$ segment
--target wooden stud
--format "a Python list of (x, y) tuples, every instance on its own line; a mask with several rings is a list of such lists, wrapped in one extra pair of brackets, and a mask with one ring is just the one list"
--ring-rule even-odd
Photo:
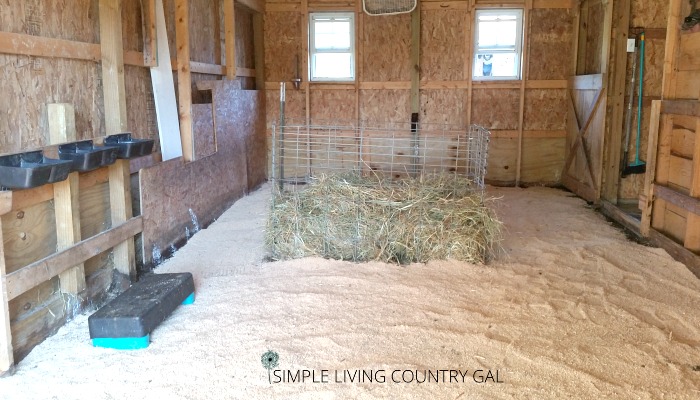
[(157, 45), (156, 38), (156, 18), (155, 20), (156, 9), (155, 0), (141, 0), (142, 21), (143, 37), (143, 58), (144, 66), (155, 66), (156, 64)]
[(8, 304), (10, 299), (8, 293), (4, 248), (2, 234), (2, 224), (0, 220), (0, 377), (6, 374), (11, 374), (14, 367), (14, 362), (11, 330), (9, 308)]
[(465, 51), (468, 57), (465, 57), (464, 74), (463, 78), (467, 80), (468, 84), (467, 89), (466, 119), (466, 125), (471, 125), (472, 121), (472, 109), (473, 87), (472, 66), (473, 68), (473, 56), (472, 47), (474, 43), (474, 30), (473, 26), (475, 21), (474, 18), (474, 2), (472, 1), (466, 15), (467, 27), (465, 30), (466, 37), (465, 42)]
[[(79, 200), (79, 172), (72, 172), (65, 181), (58, 182), (53, 185), (57, 246), (58, 251), (66, 249), (81, 241), (80, 213)], [(75, 112), (72, 104), (48, 104), (48, 120), (51, 144), (58, 144), (77, 140), (75, 125)], [(75, 302), (82, 303), (80, 295), (86, 288), (84, 265), (80, 263), (64, 272), (59, 276), (62, 293), (69, 295), (69, 299), (66, 303), (68, 310), (72, 310)]]
[(32, 56), (54, 58), (62, 58), (91, 61), (97, 62), (101, 60), (100, 48), (99, 45), (44, 37), (39, 37), (31, 35), (6, 32), (0, 32), (0, 53)]
[(122, 33), (121, 0), (100, 0), (99, 4), (101, 49), (102, 59), (102, 79), (105, 116), (105, 127), (107, 135), (126, 131), (127, 119), (124, 72)]
[(612, 110), (609, 124), (607, 128), (608, 134), (606, 139), (607, 143), (607, 163), (604, 171), (605, 177), (601, 195), (613, 204), (617, 202), (618, 191), (620, 182), (620, 170), (623, 126), (624, 122), (626, 74), (627, 54), (626, 48), (630, 18), (631, 0), (618, 0), (617, 6), (615, 44), (615, 59), (612, 66), (613, 70), (609, 75), (612, 79), (610, 86), (608, 102)]
[(307, 128), (310, 123), (310, 94), (308, 80), (310, 79), (309, 64), (309, 22), (309, 15), (308, 0), (302, 0), (301, 36), (302, 42), (301, 54), (299, 56), (301, 59), (301, 69), (300, 73), (303, 76), (302, 81), (307, 81), (304, 86), (305, 106), (305, 121)]
[(177, 57), (178, 97), (178, 111), (179, 117), (183, 159), (188, 162), (193, 160), (193, 147), (192, 124), (191, 112), (192, 96), (192, 89), (190, 65), (189, 8), (189, 0), (176, 0), (176, 13), (175, 18)]
[[(697, 136), (700, 131), (700, 118), (698, 118), (696, 124), (696, 138), (694, 144), (691, 179), (692, 179), (690, 187), (689, 195), (694, 198), (700, 197), (700, 141)], [(686, 230), (684, 244), (685, 247), (692, 251), (700, 251), (700, 215), (692, 212), (687, 215)], [(671, 132), (663, 132), (667, 134), (671, 134)]]
[(528, 59), (529, 49), (529, 41), (530, 19), (529, 17), (532, 6), (532, 0), (526, 0), (526, 4), (523, 17), (523, 38), (522, 59), (525, 60), (522, 65), (519, 99), (518, 133), (517, 144), (515, 185), (520, 186), (522, 164), (522, 157), (524, 121), (525, 97), (526, 82), (528, 77), (529, 65)]
[(236, 66), (235, 31), (235, 11), (234, 0), (223, 0), (224, 16), (225, 38), (226, 73), (226, 78), (233, 81), (236, 77)]
[(253, 71), (256, 79), (256, 90), (263, 90), (265, 86), (265, 70), (264, 63), (265, 65), (264, 50), (264, 25), (263, 16), (260, 12), (253, 15), (253, 24), (254, 56), (255, 70)]
[[(128, 160), (119, 159), (114, 164), (109, 166), (110, 213), (113, 227), (124, 223), (132, 218), (130, 171)], [(115, 269), (124, 276), (132, 280), (136, 277), (134, 247), (134, 241), (131, 237), (113, 248)]]
[(411, 67), (411, 84), (410, 107), (411, 113), (420, 113), (420, 95), (419, 91), (420, 79), (420, 43), (421, 37), (420, 33), (421, 27), (421, 4), (419, 1), (411, 15)]
[(677, 73), (676, 68), (677, 55), (680, 39), (679, 25), (681, 21), (681, 10), (682, 4), (681, 0), (671, 0), (669, 7), (667, 23), (667, 33), (665, 45), (665, 51), (662, 84), (662, 99), (669, 99), (675, 97)]
[(640, 231), (643, 236), (649, 236), (652, 216), (652, 210), (654, 198), (653, 191), (653, 187), (656, 176), (656, 168), (658, 147), (659, 127), (660, 123), (661, 101), (654, 101), (652, 104), (649, 135), (648, 136), (647, 160), (644, 189), (645, 200), (642, 209)]

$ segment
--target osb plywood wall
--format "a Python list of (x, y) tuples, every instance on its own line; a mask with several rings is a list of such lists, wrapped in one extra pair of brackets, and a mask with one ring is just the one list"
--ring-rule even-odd
[[(69, 41), (68, 46), (86, 46), (96, 55), (90, 60), (55, 57), (48, 45), (35, 47), (33, 51), (44, 51), (41, 56), (18, 55), (6, 42), (0, 48), (0, 83), (3, 99), (0, 103), (0, 154), (24, 151), (49, 145), (47, 103), (69, 103), (74, 106), (78, 140), (105, 136), (104, 105), (99, 47), (100, 39), (99, 0), (65, 0), (58, 2), (38, 0), (0, 0), (0, 33), (20, 34), (37, 40), (58, 39)], [(1, 217), (7, 273), (56, 252), (56, 232), (53, 201), (45, 200), (11, 212)], [(58, 285), (58, 279), (54, 278), (10, 301), (10, 312), (15, 360), (21, 360), (31, 348), (62, 324), (67, 315)], [(221, 1), (190, 0), (191, 59), (219, 68), (226, 63), (223, 45), (224, 40)], [(154, 138), (158, 149), (158, 130), (149, 68), (142, 65), (124, 65), (128, 127), (137, 138)], [(110, 229), (109, 190), (104, 169), (80, 175), (80, 209), (82, 237), (85, 238)], [(142, 5), (149, 2), (138, 0), (122, 0), (121, 4), (124, 53), (145, 52)], [(255, 69), (252, 28), (252, 12), (236, 4), (236, 65), (251, 70)], [(110, 251), (92, 258), (85, 263), (88, 297), (97, 302), (111, 284), (113, 270)], [(175, 58), (174, 0), (163, 0), (172, 58)], [(196, 90), (196, 80), (222, 78), (218, 75), (193, 74), (193, 102), (211, 102), (211, 95)], [(239, 85), (245, 88), (254, 85), (252, 77), (238, 77)], [(131, 193), (138, 199), (138, 184)], [(13, 195), (21, 199), (23, 190)], [(134, 213), (139, 214), (138, 201)]]
[[(564, 160), (567, 99), (566, 90), (568, 77), (573, 74), (573, 17), (571, 1), (510, 2), (532, 5), (527, 22), (526, 52), (530, 55), (524, 60), (525, 85), (521, 81), (471, 82), (473, 10), (473, 1), (421, 1), (420, 84), (420, 121), (425, 123), (480, 124), (492, 131), (487, 179), (494, 183), (510, 184), (515, 183), (519, 161), (521, 183), (555, 183), (559, 181)], [(410, 122), (411, 36), (411, 16), (407, 14), (394, 16), (366, 16), (357, 1), (268, 0), (266, 4), (265, 33), (267, 119), (268, 129), (279, 117), (279, 81), (287, 81), (286, 118), (320, 120), (367, 120), (401, 122)], [(295, 76), (298, 59), (301, 77), (306, 81), (307, 13), (314, 11), (356, 11), (356, 47), (357, 65), (356, 82), (341, 84), (303, 83), (301, 89), (294, 90), (290, 82)], [(518, 157), (518, 137), (522, 130), (521, 157)], [(524, 101), (521, 116), (521, 97)]]
[[(666, 30), (669, 1), (652, 2), (640, 0), (633, 0), (631, 4), (630, 25), (630, 37), (643, 27), (646, 32), (644, 78), (640, 154), (643, 160), (646, 156), (647, 142), (651, 112), (651, 101), (660, 99), (662, 94), (663, 67), (666, 41)], [(637, 200), (644, 189), (644, 174), (630, 175), (621, 179), (618, 196), (622, 201), (629, 200), (633, 202)], [(635, 150), (635, 138), (637, 127), (637, 91), (633, 102), (631, 131), (632, 138), (629, 150), (632, 158)], [(627, 69), (625, 95), (625, 108), (627, 103), (633, 58), (632, 54), (627, 54)], [(635, 86), (638, 85), (639, 71), (638, 67)]]

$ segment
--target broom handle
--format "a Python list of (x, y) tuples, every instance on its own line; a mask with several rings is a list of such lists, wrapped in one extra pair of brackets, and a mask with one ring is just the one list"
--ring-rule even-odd
[(643, 94), (643, 84), (644, 68), (645, 46), (645, 33), (641, 31), (640, 36), (640, 62), (638, 104), (637, 119), (638, 117), (637, 126), (637, 137), (635, 153), (635, 163), (638, 164), (640, 160), (639, 155), (639, 150), (641, 139), (642, 110)]

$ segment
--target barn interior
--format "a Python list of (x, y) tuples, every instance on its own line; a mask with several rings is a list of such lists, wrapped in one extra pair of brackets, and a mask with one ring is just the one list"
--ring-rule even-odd
[[(696, 398), (700, 392), (700, 281), (700, 141), (695, 138), (700, 125), (700, 18), (693, 0), (485, 0), (415, 1), (399, 13), (381, 7), (399, 2), (373, 0), (0, 0), (0, 83), (6, 96), (0, 103), (0, 340), (0, 393), (9, 398), (49, 398), (64, 392), (68, 398), (429, 398), (663, 398)], [(317, 257), (272, 262), (264, 245), (265, 220), (279, 165), (280, 127), (359, 127), (368, 121), (407, 126), (411, 134), (430, 131), (429, 127), (481, 127), (488, 131), (488, 157), (483, 179), (504, 229), (499, 253), (487, 265), (440, 260), (405, 265), (335, 261)], [(87, 316), (153, 272), (192, 272), (198, 302), (178, 309), (153, 334), (148, 349), (122, 352), (91, 346)], [(270, 349), (279, 352), (281, 369), (293, 370), (371, 371), (469, 369), (469, 381), (434, 384), (364, 382), (271, 382), (259, 356)], [(67, 171), (62, 180), (32, 175), (15, 184), (13, 173), (38, 170), (84, 145), (96, 153), (127, 131), (129, 144), (152, 143), (153, 150)], [(430, 147), (434, 159), (454, 159), (448, 142)], [(406, 158), (393, 147), (367, 168), (384, 173), (380, 158)], [(500, 372), (500, 381), (477, 382), (474, 370)], [(41, 150), (39, 167), (27, 161)], [(342, 42), (323, 47), (328, 37)]]

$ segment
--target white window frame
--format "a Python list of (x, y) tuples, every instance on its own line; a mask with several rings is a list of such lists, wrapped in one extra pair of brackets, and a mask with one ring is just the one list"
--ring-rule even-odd
[[(523, 36), (523, 24), (524, 14), (523, 9), (477, 9), (475, 14), (474, 45), (472, 64), (472, 80), (522, 80), (522, 68), (523, 62), (522, 58)], [(510, 46), (499, 48), (479, 48), (479, 17), (485, 15), (512, 15), (516, 17), (516, 39), (514, 48)], [(474, 69), (475, 61), (479, 55), (503, 53), (512, 53), (515, 52), (516, 56), (517, 71), (516, 75), (510, 76), (476, 76)]]
[[(309, 80), (317, 82), (329, 81), (338, 82), (355, 82), (355, 70), (355, 12), (316, 12), (309, 14)], [(316, 49), (315, 44), (315, 23), (316, 17), (326, 20), (330, 18), (341, 18), (350, 20), (350, 45), (348, 50), (338, 50)], [(351, 54), (350, 66), (351, 76), (347, 77), (332, 78), (315, 76), (316, 67), (314, 55), (319, 53), (334, 54)]]

